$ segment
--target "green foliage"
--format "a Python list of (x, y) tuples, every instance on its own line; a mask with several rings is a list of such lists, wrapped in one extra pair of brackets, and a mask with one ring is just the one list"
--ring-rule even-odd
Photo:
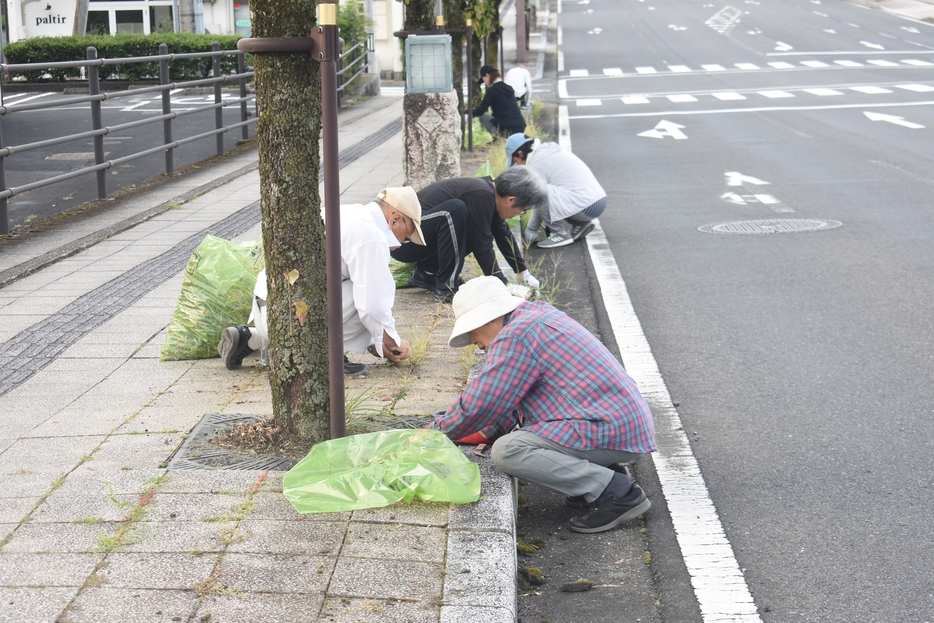
[[(147, 35), (132, 34), (104, 35), (92, 35), (72, 37), (37, 37), (9, 44), (3, 50), (9, 64), (41, 63), (86, 60), (88, 47), (96, 48), (98, 58), (110, 59), (158, 55), (160, 44), (166, 43), (169, 53), (176, 54), (211, 51), (213, 42), (218, 42), (222, 50), (235, 50), (238, 35), (202, 35), (166, 33)], [(159, 63), (155, 62), (106, 65), (99, 67), (100, 79), (159, 80)], [(212, 57), (191, 59), (177, 59), (170, 62), (170, 80), (187, 80), (205, 78), (212, 74), (213, 62)], [(81, 77), (81, 68), (75, 67), (15, 72), (10, 72), (10, 78), (21, 76), (30, 82), (47, 81), (62, 81)], [(221, 57), (221, 74), (237, 73), (236, 55)]]
[(366, 17), (363, 5), (355, 0), (346, 0), (340, 4), (337, 16), (337, 24), (339, 28), (339, 33), (344, 42), (343, 50), (346, 51), (358, 43), (363, 42), (365, 43), (367, 38), (367, 28), (369, 21)]
[(481, 40), (493, 34), (499, 24), (499, 4), (498, 0), (472, 0), (467, 8), (464, 12), (465, 15), (473, 20), (473, 31), (476, 37)]

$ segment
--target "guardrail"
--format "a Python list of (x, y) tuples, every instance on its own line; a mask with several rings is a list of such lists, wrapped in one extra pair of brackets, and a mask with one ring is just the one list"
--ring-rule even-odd
[[(246, 71), (244, 53), (234, 50), (221, 50), (216, 42), (211, 52), (169, 54), (166, 44), (160, 45), (160, 55), (109, 59), (97, 58), (96, 48), (88, 47), (88, 60), (27, 64), (0, 64), (0, 72), (37, 70), (72, 67), (84, 67), (88, 77), (88, 95), (64, 98), (49, 102), (33, 102), (0, 106), (0, 118), (19, 112), (90, 103), (92, 130), (37, 142), (5, 146), (0, 129), (0, 235), (10, 234), (7, 201), (16, 195), (92, 173), (96, 173), (98, 199), (107, 198), (106, 171), (127, 162), (163, 151), (165, 155), (165, 174), (174, 172), (174, 149), (184, 144), (214, 136), (217, 143), (217, 155), (224, 152), (224, 133), (240, 128), (243, 141), (249, 138), (249, 125), (257, 122), (257, 115), (251, 117), (247, 109), (248, 102), (255, 101), (255, 94), (247, 93), (247, 83), (255, 74), (251, 71)], [(7, 187), (5, 179), (5, 163), (7, 157), (26, 151), (93, 138), (95, 163), (69, 172), (15, 187)], [(102, 93), (100, 87), (99, 68), (106, 65), (153, 62), (158, 61), (160, 65), (160, 84), (136, 89)], [(119, 125), (104, 126), (100, 102), (152, 92), (161, 92), (163, 114)], [(104, 135), (158, 122), (163, 124), (163, 144), (112, 160), (105, 160)], [(339, 101), (349, 84), (368, 69), (366, 44), (360, 43), (341, 55), (338, 83)], [(209, 78), (178, 82), (169, 82), (169, 65), (172, 60), (213, 57), (213, 75)], [(176, 140), (173, 135), (173, 120), (180, 117), (215, 110), (215, 129)], [(214, 103), (172, 111), (170, 91), (192, 87), (214, 87)], [(238, 104), (240, 108), (240, 122), (229, 125), (223, 125), (223, 108)], [(237, 55), (237, 74), (221, 75), (220, 57)], [(222, 85), (232, 82), (239, 83), (239, 98), (222, 100)], [(348, 80), (344, 78), (347, 72), (357, 70)]]

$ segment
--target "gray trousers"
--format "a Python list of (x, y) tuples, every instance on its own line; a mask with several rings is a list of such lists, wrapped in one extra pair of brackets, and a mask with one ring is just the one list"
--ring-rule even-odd
[(583, 496), (587, 502), (593, 502), (604, 490), (616, 472), (605, 466), (619, 462), (625, 463), (635, 460), (640, 454), (623, 451), (598, 449), (586, 451), (571, 449), (543, 438), (531, 432), (519, 429), (500, 438), (493, 444), (491, 455), (495, 465), (500, 471), (538, 485), (572, 496)]
[(563, 234), (569, 234), (567, 227), (569, 223), (572, 227), (583, 222), (588, 222), (593, 220), (601, 215), (605, 209), (607, 201), (604, 197), (585, 209), (563, 220), (552, 221), (550, 205), (547, 201), (541, 206), (533, 209), (527, 227), (528, 231), (537, 232), (543, 224), (553, 232)]

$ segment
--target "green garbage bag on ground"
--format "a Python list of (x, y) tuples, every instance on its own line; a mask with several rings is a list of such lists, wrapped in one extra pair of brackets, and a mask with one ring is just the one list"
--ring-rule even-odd
[(480, 491), (479, 467), (467, 459), (459, 448), (441, 432), (433, 429), (411, 429), (383, 431), (346, 437), (323, 442), (313, 447), (310, 453), (283, 477), (283, 494), (300, 513), (342, 512), (360, 509), (382, 507), (401, 501), (410, 503), (416, 498), (424, 501), (439, 502), (468, 503), (478, 500)]
[(167, 336), (159, 360), (166, 361), (209, 358), (218, 356), (216, 348), (225, 327), (246, 324), (251, 311), (256, 275), (264, 266), (262, 243), (239, 243), (207, 235), (193, 253), (187, 265), (176, 309), (171, 318)]
[(394, 259), (390, 258), (390, 270), (394, 280), (396, 288), (404, 288), (409, 287), (409, 280), (416, 265), (415, 263), (406, 263), (400, 262)]

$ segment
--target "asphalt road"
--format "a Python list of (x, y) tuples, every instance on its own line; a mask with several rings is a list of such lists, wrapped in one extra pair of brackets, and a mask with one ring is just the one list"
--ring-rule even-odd
[[(589, 164), (608, 192), (609, 206), (601, 221), (728, 538), (763, 621), (934, 621), (934, 480), (932, 476), (934, 391), (934, 194), (934, 27), (847, 3), (818, 0), (748, 1), (734, 6), (654, 0), (583, 0), (562, 3), (558, 93), (568, 112), (573, 150)], [(682, 586), (691, 585), (663, 507), (653, 506), (646, 519), (662, 621), (703, 620)], [(792, 225), (821, 230), (770, 233)], [(798, 219), (755, 225), (747, 222)]]
[[(26, 144), (92, 130), (90, 104), (78, 104), (49, 109), (17, 112), (2, 118), (3, 141), (5, 146)], [(20, 186), (75, 170), (94, 163), (93, 139), (83, 139), (62, 145), (16, 153), (5, 159), (5, 181), (11, 187)], [(9, 200), (8, 209), (11, 227), (39, 221), (97, 199), (96, 175), (91, 173), (15, 196)], [(163, 123), (155, 122), (104, 136), (105, 160), (113, 160), (164, 144)], [(101, 106), (103, 126), (115, 126), (162, 114), (161, 101), (156, 93), (104, 101)], [(161, 151), (117, 166), (105, 172), (108, 194), (142, 183), (165, 172), (165, 154)], [(179, 140), (214, 130), (216, 114), (210, 110), (178, 117), (173, 122), (173, 140)], [(180, 146), (174, 150), (174, 170), (202, 161), (216, 154), (216, 138), (212, 136)], [(178, 93), (172, 96), (172, 111), (184, 111), (213, 103), (215, 96)], [(76, 96), (48, 93), (4, 93), (4, 104), (10, 106), (18, 102), (61, 101)], [(240, 106), (238, 102), (223, 108), (223, 124), (228, 126), (240, 122)], [(225, 150), (234, 147), (243, 136), (238, 128), (223, 135)], [(249, 136), (255, 136), (255, 123), (249, 126)], [(224, 99), (238, 97), (229, 91), (225, 91)], [(248, 102), (248, 112), (254, 114), (253, 102)]]

